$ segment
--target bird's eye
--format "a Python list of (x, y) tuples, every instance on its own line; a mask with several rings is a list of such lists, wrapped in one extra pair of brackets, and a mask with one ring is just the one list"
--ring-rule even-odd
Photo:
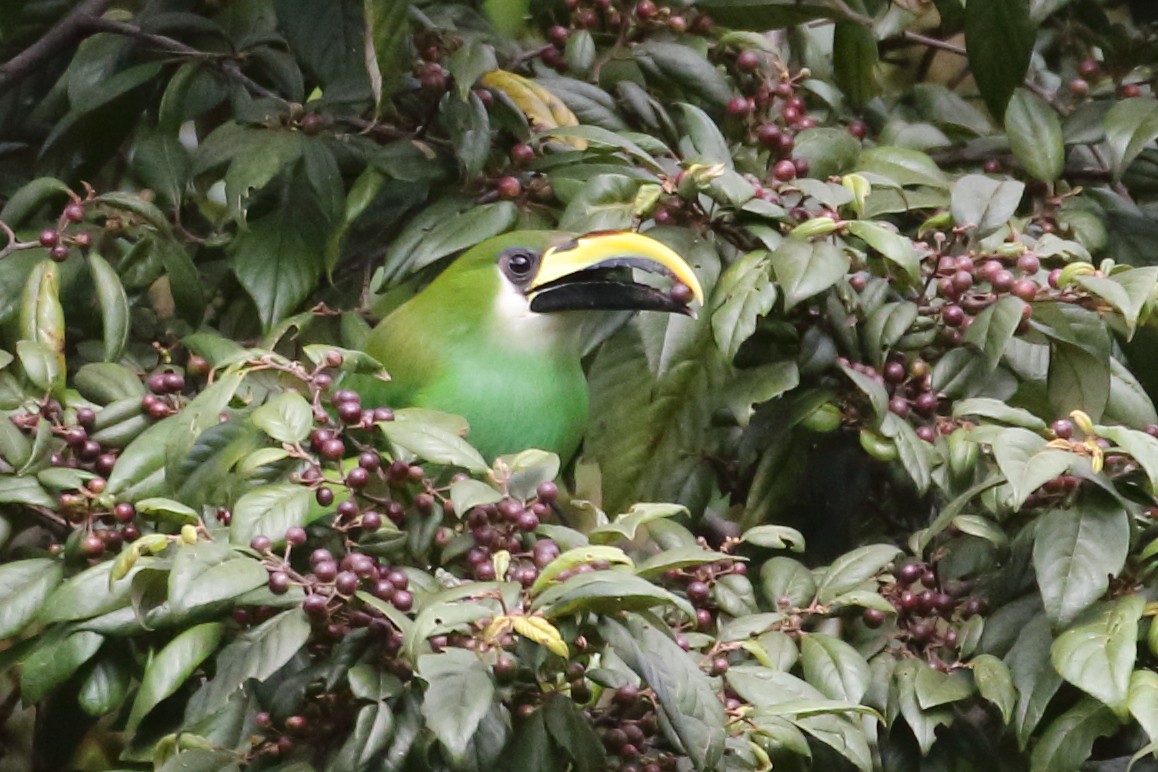
[(535, 256), (523, 250), (514, 250), (504, 255), (503, 266), (506, 272), (510, 278), (516, 281), (520, 281), (529, 277), (534, 270), (535, 262)]

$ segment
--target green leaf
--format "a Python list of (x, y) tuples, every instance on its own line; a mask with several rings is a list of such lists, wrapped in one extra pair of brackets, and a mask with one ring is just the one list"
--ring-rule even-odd
[(1130, 455), (1146, 472), (1152, 490), (1158, 490), (1158, 439), (1151, 436), (1145, 432), (1134, 430), (1121, 426), (1107, 426), (1095, 425), (1096, 434), (1113, 442), (1116, 446)]
[(805, 548), (805, 541), (803, 536), (798, 530), (786, 526), (774, 525), (761, 525), (745, 530), (741, 537), (741, 542), (772, 549), (790, 549), (795, 552), (803, 552)]
[(772, 254), (771, 259), (776, 278), (783, 292), (785, 311), (789, 310), (799, 303), (820, 293), (834, 285), (848, 271), (849, 259), (836, 246), (827, 241), (805, 241), (787, 238)]
[(376, 701), (359, 709), (356, 716), (353, 729), (346, 735), (346, 739), (342, 746), (332, 758), (331, 765), (326, 769), (335, 770), (369, 769), (372, 764), (388, 747), (395, 734), (395, 719), (393, 709), (389, 703)]
[(104, 360), (111, 362), (118, 360), (123, 352), (129, 336), (130, 310), (126, 292), (115, 270), (97, 252), (91, 252), (88, 256), (88, 262), (102, 316), (102, 321), (104, 336)]
[(1151, 670), (1138, 669), (1131, 673), (1127, 698), (1127, 705), (1129, 712), (1142, 727), (1153, 742), (1158, 738), (1158, 674)]
[(107, 655), (88, 666), (77, 696), (77, 702), (88, 715), (98, 717), (112, 713), (122, 707), (132, 679), (132, 674), (128, 665), (119, 658)]
[(1005, 660), (1017, 693), (1017, 701), (1013, 717), (1013, 725), (1016, 731), (1019, 747), (1024, 750), (1035, 729), (1047, 710), (1054, 695), (1062, 683), (1062, 679), (1053, 667), (1049, 655), (1053, 639), (1049, 617), (1040, 613), (1023, 626)]
[(1106, 608), (1099, 610), (1093, 619), (1063, 632), (1051, 646), (1051, 660), (1058, 673), (1068, 681), (1115, 710), (1120, 712), (1126, 705), (1137, 651), (1138, 621), (1145, 605), (1145, 599), (1137, 595), (1128, 595), (1120, 598)]
[(307, 437), (313, 425), (313, 412), (309, 402), (297, 391), (286, 391), (272, 398), (255, 410), (250, 417), (251, 422), (277, 442), (286, 443), (296, 443)]
[(302, 138), (299, 134), (286, 131), (260, 130), (249, 130), (250, 139), (246, 152), (240, 152), (234, 155), (225, 176), (225, 192), (231, 218), (240, 225), (245, 226), (247, 213), (246, 206), (252, 191), (262, 189), (281, 172), (288, 168), (300, 158), (302, 151)]
[(993, 445), (994, 459), (1011, 488), (1010, 505), (1018, 508), (1027, 497), (1043, 484), (1066, 472), (1075, 461), (1075, 456), (1067, 451), (1050, 447), (1044, 438), (1026, 429), (1014, 427), (1001, 431)]
[(34, 619), (51, 592), (59, 585), (63, 575), (63, 566), (60, 561), (46, 558), (37, 558), (12, 562), (0, 566), (0, 639), (12, 638)]
[(1111, 385), (1111, 377), (1106, 358), (1091, 354), (1083, 348), (1058, 341), (1051, 344), (1047, 386), (1050, 406), (1058, 415), (1065, 415), (1076, 409), (1084, 410), (1094, 420), (1100, 419), (1109, 401)]
[(1064, 769), (1077, 769), (1090, 757), (1093, 744), (1097, 738), (1113, 734), (1119, 730), (1119, 722), (1112, 710), (1093, 698), (1083, 697), (1076, 705), (1052, 721), (1042, 734), (1033, 750), (1030, 761), (1030, 772), (1053, 772)]
[(299, 206), (285, 204), (249, 224), (249, 228), (240, 232), (229, 245), (230, 266), (247, 293), (254, 299), (265, 331), (269, 329), (293, 310), (315, 287), (321, 272), (326, 233), (317, 218), (299, 210)]
[(605, 174), (590, 178), (570, 201), (560, 218), (559, 227), (566, 230), (581, 233), (608, 230), (621, 230), (630, 228), (633, 221), (635, 196), (640, 186), (639, 181), (620, 174)]
[(309, 489), (295, 483), (276, 483), (254, 488), (238, 499), (233, 508), (230, 529), (230, 541), (238, 545), (247, 546), (256, 535), (265, 535), (278, 542), (290, 527), (303, 525), (313, 497)]
[(575, 772), (599, 772), (607, 768), (606, 756), (600, 737), (596, 733), (590, 722), (577, 705), (560, 692), (556, 692), (548, 696), (542, 711), (549, 732), (560, 748), (564, 749), (574, 763)]
[(400, 410), (395, 413), (395, 420), (378, 423), (379, 428), (392, 444), (426, 461), (464, 468), (475, 473), (485, 472), (488, 466), (482, 456), (461, 437), (451, 431), (429, 423)]
[(768, 251), (759, 250), (748, 253), (728, 267), (719, 280), (713, 294), (713, 307), (711, 313), (711, 325), (716, 342), (726, 359), (732, 360), (742, 344), (755, 332), (759, 319), (771, 311), (777, 297), (777, 286), (770, 280), (771, 264)]
[(889, 693), (889, 701), (897, 704), (902, 715), (912, 731), (922, 754), (927, 755), (936, 740), (936, 727), (951, 724), (953, 714), (946, 708), (923, 709), (919, 701), (917, 682), (922, 671), (931, 669), (929, 665), (922, 661), (908, 659), (899, 663), (893, 672)]
[(494, 47), (475, 38), (466, 38), (461, 46), (446, 59), (446, 66), (454, 80), (459, 99), (466, 100), (477, 80), (485, 73), (498, 68)]
[(418, 270), (444, 257), (475, 245), (481, 241), (509, 230), (517, 220), (518, 208), (513, 202), (505, 201), (479, 205), (473, 199), (448, 197), (426, 208), (412, 220), (393, 241), (385, 257), (381, 271), (381, 280), (389, 281)]
[(455, 155), (462, 167), (463, 174), (472, 178), (481, 172), (491, 150), (491, 134), (488, 113), (480, 98), (475, 93), (469, 93), (463, 101), (447, 93), (441, 102), (440, 115), (454, 145)]
[(167, 129), (161, 128), (143, 133), (133, 147), (132, 167), (147, 186), (158, 192), (170, 206), (177, 207), (181, 205), (190, 173), (191, 163), (190, 155), (180, 143), (176, 128)]
[(200, 517), (197, 511), (186, 505), (172, 499), (161, 497), (150, 497), (137, 501), (134, 505), (138, 513), (149, 519), (183, 525), (197, 525), (200, 521)]
[(652, 39), (633, 47), (633, 57), (648, 74), (656, 73), (660, 79), (675, 84), (684, 92), (703, 102), (707, 106), (719, 110), (724, 108), (733, 95), (733, 90), (719, 70), (701, 53), (694, 48), (683, 44)]
[[(810, 166), (809, 176), (817, 181), (848, 172), (856, 166), (861, 150), (860, 142), (844, 129), (833, 127), (816, 127), (798, 131), (792, 157), (806, 160)], [(824, 194), (818, 195), (812, 191), (818, 190), (815, 185), (809, 186), (810, 179), (800, 177), (795, 184), (827, 205), (836, 206), (842, 204), (851, 197), (843, 187), (822, 183)], [(835, 192), (842, 197), (839, 201), (825, 200)]]
[(924, 711), (938, 706), (966, 700), (973, 695), (973, 686), (969, 678), (961, 671), (943, 673), (931, 667), (917, 670), (915, 682), (915, 691), (919, 706)]
[(229, 601), (266, 583), (269, 575), (258, 559), (236, 552), (227, 546), (211, 542), (199, 542), (191, 545), (181, 544), (177, 550), (168, 579), (169, 602), (175, 614), (184, 615), (205, 607)]
[(1065, 150), (1060, 119), (1049, 103), (1036, 94), (1024, 88), (1019, 88), (1014, 91), (1005, 114), (1005, 130), (1015, 157), (1030, 175), (1043, 182), (1052, 182), (1060, 177), (1063, 171), (1065, 159)]
[(840, 13), (829, 4), (818, 2), (800, 2), (796, 0), (702, 0), (696, 5), (718, 22), (734, 29), (753, 30), (763, 33), (769, 30), (804, 24), (819, 19), (840, 19)]
[(676, 606), (690, 618), (694, 618), (694, 610), (686, 600), (636, 575), (616, 570), (604, 570), (575, 575), (543, 592), (532, 603), (531, 610), (542, 610), (547, 618), (556, 618), (582, 612), (608, 613), (619, 610), (641, 610), (663, 605)]
[[(1024, 192), (1025, 185), (1015, 180), (995, 180), (983, 175), (971, 174), (961, 178), (953, 185), (951, 199), (951, 213), (958, 226), (974, 229), (978, 238), (983, 238), (1005, 226), (1015, 213)], [(1013, 3), (1021, 3), (1025, 0), (1009, 0)], [(991, 4), (994, 0), (979, 0)]]
[(868, 103), (878, 92), (875, 72), (879, 59), (877, 44), (872, 28), (856, 22), (836, 22), (833, 44), (833, 67), (836, 84), (846, 96), (853, 107), (860, 107)]
[(39, 262), (28, 277), (23, 296), (20, 315), (20, 334), (23, 339), (34, 343), (53, 355), (55, 362), (55, 370), (64, 371), (63, 355), (65, 334), (63, 309), (60, 298), (60, 281), (59, 270), (55, 262), (46, 259)]
[(537, 489), (540, 484), (555, 480), (559, 473), (561, 465), (560, 459), (556, 454), (536, 449), (528, 449), (512, 455), (505, 455), (496, 459), (494, 466), (498, 476), (506, 478), (508, 495), (522, 501), (527, 501), (537, 496)]
[(85, 398), (102, 405), (107, 405), (118, 400), (131, 398), (139, 400), (145, 393), (145, 388), (137, 374), (125, 365), (107, 362), (97, 362), (83, 365), (73, 374), (73, 385)]
[(476, 506), (496, 503), (503, 498), (503, 494), (491, 486), (477, 480), (469, 479), (462, 479), (450, 484), (450, 499), (454, 507), (455, 513), (460, 517), (465, 516), (468, 511)]
[(973, 658), (971, 663), (974, 681), (981, 696), (1000, 710), (1003, 720), (1006, 724), (1010, 723), (1017, 699), (1017, 691), (1014, 686), (1009, 669), (1004, 662), (992, 655), (984, 654)]
[(1032, 54), (1036, 35), (1030, 16), (1030, 0), (971, 0), (965, 15), (965, 39), (969, 66), (983, 98), (991, 113), (1000, 120), (1016, 88), (1021, 85), (1026, 75)]
[(76, 632), (60, 638), (44, 636), (39, 639), (38, 646), (23, 662), (20, 674), (21, 697), (27, 705), (38, 703), (71, 677), (81, 666), (96, 654), (104, 640), (104, 636), (91, 632)]
[(58, 503), (35, 478), (0, 475), (0, 503), (6, 503), (39, 506), (50, 510), (56, 507)]
[(976, 416), (1037, 432), (1043, 431), (1046, 427), (1046, 422), (1026, 410), (1009, 405), (1001, 400), (980, 397), (960, 400), (955, 403), (953, 409), (953, 416), (957, 418), (967, 416)]
[(9, 196), (0, 212), (0, 219), (13, 228), (23, 225), (25, 220), (33, 214), (50, 199), (57, 198), (63, 201), (70, 198), (71, 190), (65, 182), (52, 177), (37, 177), (27, 182)]
[(1057, 626), (1068, 625), (1086, 608), (1103, 595), (1108, 588), (1110, 579), (1121, 571), (1128, 553), (1130, 534), (1129, 516), (1116, 500), (1102, 492), (1091, 492), (1082, 496), (1072, 507), (1051, 512), (1043, 517), (1038, 527), (1033, 552), (1033, 562), (1046, 613)]
[(390, 87), (403, 75), (409, 32), (409, 4), (400, 0), (365, 0), (363, 5), (367, 30), (365, 43), (366, 53), (365, 61), (376, 105), (381, 109), (383, 98), (391, 92)]
[(310, 623), (299, 606), (282, 612), (259, 625), (244, 632), (220, 652), (216, 658), (215, 675), (191, 697), (187, 711), (189, 717), (206, 717), (219, 709), (251, 678), (262, 680), (267, 679), (289, 661), (307, 642), (310, 632)]
[(900, 549), (893, 545), (883, 544), (875, 544), (858, 548), (844, 554), (834, 560), (824, 573), (817, 586), (816, 595), (819, 603), (828, 603), (838, 596), (856, 588), (867, 580), (873, 577), (900, 554)]
[(764, 596), (779, 604), (780, 599), (786, 599), (791, 607), (807, 607), (816, 595), (816, 582), (813, 574), (799, 562), (790, 558), (777, 556), (767, 561), (760, 568), (761, 584)]
[(417, 673), (427, 684), (421, 711), (430, 729), (446, 748), (454, 761), (461, 760), (471, 739), (485, 714), (490, 710), (495, 691), (488, 666), (476, 653), (464, 649), (450, 648), (441, 653), (420, 656), (417, 661)]
[(606, 617), (599, 626), (603, 636), (624, 661), (654, 692), (667, 723), (697, 770), (716, 770), (724, 751), (725, 733), (723, 708), (709, 680), (690, 657), (672, 640), (665, 626), (662, 630), (637, 616), (630, 615), (624, 624)]
[(833, 700), (843, 700), (853, 703), (858, 703), (868, 690), (871, 678), (869, 667), (863, 656), (849, 644), (837, 638), (819, 633), (810, 633), (801, 637), (801, 662), (805, 679)]
[(1106, 139), (1113, 155), (1113, 167), (1115, 179), (1119, 178), (1148, 145), (1158, 137), (1158, 100), (1146, 96), (1119, 101), (1105, 116)]
[(144, 718), (163, 700), (177, 691), (206, 659), (218, 649), (225, 627), (217, 621), (194, 626), (183, 631), (167, 644), (148, 662), (126, 724), (127, 731), (134, 732)]
[(919, 262), (911, 240), (899, 234), (883, 223), (859, 220), (854, 220), (847, 223), (848, 232), (863, 240), (885, 258), (903, 271), (914, 281), (918, 281), (920, 274)]
[(628, 512), (617, 516), (611, 523), (593, 529), (588, 535), (592, 543), (612, 543), (620, 539), (634, 540), (639, 527), (651, 521), (688, 513), (686, 507), (674, 504), (659, 504), (642, 503), (633, 505)]
[(1126, 324), (1127, 339), (1132, 337), (1140, 316), (1148, 301), (1152, 299), (1158, 279), (1158, 267), (1137, 267), (1114, 273), (1106, 277), (1092, 276), (1080, 276), (1076, 278), (1076, 283), (1089, 292), (1105, 300), (1119, 312)]
[(114, 564), (110, 561), (101, 562), (77, 574), (55, 588), (39, 610), (39, 620), (45, 624), (88, 619), (129, 605), (132, 595), (131, 576), (146, 564), (140, 559), (135, 568), (118, 581), (110, 583), (110, 571)]

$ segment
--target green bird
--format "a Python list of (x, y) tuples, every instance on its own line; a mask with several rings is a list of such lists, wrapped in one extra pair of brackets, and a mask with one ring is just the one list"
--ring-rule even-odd
[[(488, 239), (457, 258), (424, 289), (384, 318), (370, 333), (363, 349), (386, 367), (390, 382), (358, 380), (364, 406), (423, 407), (464, 416), (470, 425), (469, 441), (488, 459), (532, 447), (554, 452), (566, 461), (577, 451), (586, 426), (588, 403), (587, 383), (581, 365), (581, 332), (586, 315), (611, 310), (648, 310), (692, 314), (687, 304), (693, 299), (703, 304), (703, 291), (693, 270), (676, 252), (653, 238), (630, 232), (606, 232), (582, 236), (550, 231), (519, 231)], [(677, 283), (668, 292), (631, 280), (632, 269), (667, 275)]]

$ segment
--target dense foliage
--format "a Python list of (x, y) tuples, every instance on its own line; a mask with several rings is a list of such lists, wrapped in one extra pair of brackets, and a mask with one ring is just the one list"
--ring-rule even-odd
[[(1158, 750), (1157, 414), (1156, 300), (1158, 224), (1158, 38), (1148, 5), (1082, 0), (724, 0), (401, 2), (397, 0), (33, 0), (0, 3), (0, 409), (0, 629), (6, 745), (10, 769), (579, 770), (1093, 769)], [(590, 337), (591, 428), (575, 462), (531, 449), (487, 464), (455, 416), (360, 402), (341, 376), (390, 370), (358, 350), (370, 326), (464, 248), (511, 229), (643, 229), (688, 257), (711, 293), (697, 320), (656, 314), (614, 319)]]

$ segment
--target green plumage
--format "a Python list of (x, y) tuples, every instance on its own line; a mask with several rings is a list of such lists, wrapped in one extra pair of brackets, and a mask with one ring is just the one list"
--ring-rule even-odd
[(486, 240), (456, 260), (425, 289), (390, 314), (372, 331), (364, 348), (383, 364), (392, 379), (389, 383), (361, 381), (356, 385), (366, 405), (415, 406), (463, 415), (472, 427), (469, 439), (487, 459), (533, 446), (556, 453), (566, 460), (576, 452), (585, 428), (587, 413), (587, 389), (580, 361), (577, 312), (538, 314), (530, 312), (520, 291), (505, 281), (496, 261), (503, 250), (519, 245), (540, 252), (562, 236), (548, 232), (517, 232)]

